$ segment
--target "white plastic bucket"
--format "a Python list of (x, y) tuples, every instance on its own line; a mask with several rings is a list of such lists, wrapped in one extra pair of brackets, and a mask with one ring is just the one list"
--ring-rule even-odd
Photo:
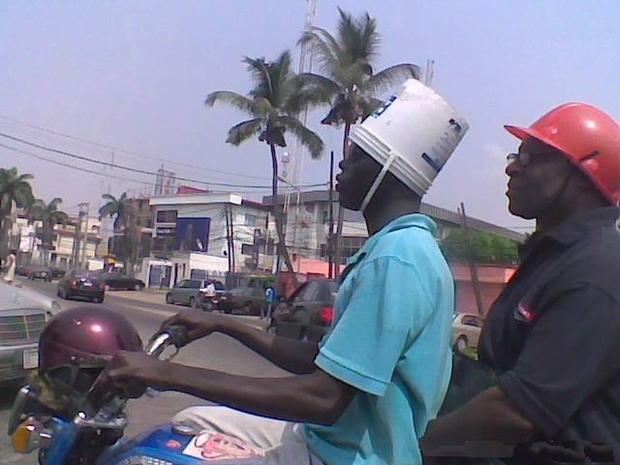
[(356, 144), (381, 164), (384, 169), (367, 194), (361, 210), (367, 205), (387, 170), (391, 172), (420, 197), (425, 194), (438, 174), (462, 139), (469, 128), (469, 124), (456, 110), (431, 89), (414, 79), (409, 79), (403, 85), (399, 92), (392, 96), (360, 125), (354, 126), (350, 135), (350, 141)]

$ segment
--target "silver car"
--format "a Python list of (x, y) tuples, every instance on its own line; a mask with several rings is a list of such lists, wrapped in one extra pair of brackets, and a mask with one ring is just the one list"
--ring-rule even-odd
[(187, 279), (179, 282), (166, 294), (166, 303), (171, 304), (176, 304), (187, 305), (194, 308), (203, 308), (203, 299), (201, 295), (201, 290), (205, 290), (210, 281), (214, 283), (216, 288), (216, 292), (221, 291), (225, 288), (217, 281), (211, 280)]
[(52, 312), (52, 304), (47, 302), (48, 298), (29, 295), (33, 292), (0, 282), (0, 383), (20, 381), (26, 378), (30, 372), (38, 367), (38, 339), (46, 324)]

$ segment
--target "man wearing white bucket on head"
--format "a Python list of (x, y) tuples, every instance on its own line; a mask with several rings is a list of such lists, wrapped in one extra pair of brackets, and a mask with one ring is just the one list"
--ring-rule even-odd
[(179, 413), (174, 422), (232, 436), (264, 454), (266, 464), (381, 464), (410, 465), (423, 463), (416, 440), (424, 434), (428, 422), (437, 416), (450, 380), (452, 355), (450, 346), (454, 293), (453, 278), (435, 239), (436, 226), (430, 218), (419, 213), (421, 198), (469, 128), (467, 122), (439, 96), (416, 80), (409, 80), (392, 98), (351, 132), (349, 156), (342, 162), (338, 182), (339, 202), (343, 208), (363, 211), (370, 237), (360, 251), (349, 260), (336, 301), (333, 326), (320, 343), (288, 340), (254, 329), (217, 314), (189, 310), (169, 319), (165, 324), (182, 324), (188, 328), (191, 341), (217, 331), (231, 336), (279, 366), (296, 374), (292, 377), (255, 379), (169, 363), (163, 369), (159, 362), (132, 352), (116, 359), (117, 368), (109, 372), (110, 383), (122, 386), (126, 380), (137, 380), (157, 388), (186, 392), (229, 407), (195, 407)]

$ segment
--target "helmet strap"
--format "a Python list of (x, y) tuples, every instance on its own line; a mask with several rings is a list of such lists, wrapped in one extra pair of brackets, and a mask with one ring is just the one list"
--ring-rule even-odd
[(371, 200), (395, 159), (396, 159), (396, 152), (393, 151), (388, 158), (366, 194), (359, 209), (363, 212), (367, 207)]

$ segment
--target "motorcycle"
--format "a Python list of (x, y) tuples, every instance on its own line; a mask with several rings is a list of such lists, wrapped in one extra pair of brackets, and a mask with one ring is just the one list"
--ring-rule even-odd
[[(99, 384), (99, 375), (92, 384), (83, 401), (71, 414), (49, 402), (43, 390), (34, 383), (22, 387), (14, 402), (7, 431), (12, 438), (13, 448), (18, 453), (30, 453), (38, 449), (39, 465), (187, 465), (216, 463), (220, 465), (256, 465), (263, 464), (262, 456), (250, 447), (230, 437), (215, 432), (203, 431), (193, 424), (164, 424), (149, 430), (132, 439), (122, 439), (129, 421), (125, 410), (128, 400), (121, 392), (113, 392)], [(168, 360), (172, 359), (183, 344), (185, 328), (179, 327), (169, 327), (155, 334), (145, 347), (146, 353), (155, 357), (161, 357), (170, 346), (177, 350)], [(155, 396), (157, 392), (149, 388), (143, 394)]]

